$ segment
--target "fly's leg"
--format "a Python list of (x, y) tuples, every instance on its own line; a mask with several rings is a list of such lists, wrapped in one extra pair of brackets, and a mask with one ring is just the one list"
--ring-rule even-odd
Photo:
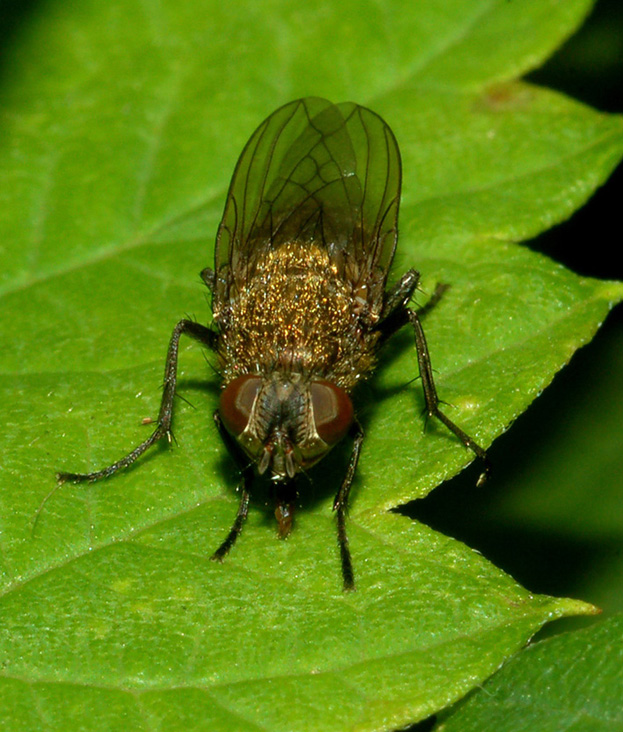
[(439, 408), (440, 401), (435, 386), (429, 352), (419, 315), (416, 311), (408, 309), (407, 314), (414, 331), (418, 362), (426, 404), (426, 410), (429, 417), (435, 417), (441, 422), (469, 449), (473, 451), (483, 464), (483, 469), (477, 481), (477, 486), (481, 486), (487, 479), (490, 469), (490, 465), (485, 450), (481, 447), (468, 435), (445, 415)]
[(176, 389), (179, 341), (182, 334), (188, 335), (213, 350), (215, 344), (216, 334), (209, 328), (189, 320), (181, 320), (175, 327), (169, 344), (165, 366), (164, 385), (157, 426), (153, 433), (143, 442), (136, 447), (129, 453), (114, 463), (100, 470), (85, 474), (64, 472), (58, 472), (57, 477), (59, 484), (69, 481), (76, 482), (92, 482), (108, 477), (132, 464), (147, 450), (154, 444), (164, 437), (171, 441), (171, 426), (173, 410), (173, 403)]
[(222, 562), (233, 546), (238, 538), (248, 514), (250, 495), (250, 490), (253, 478), (253, 465), (248, 462), (235, 441), (231, 437), (224, 426), (217, 409), (213, 416), (220, 435), (228, 450), (240, 467), (242, 474), (242, 483), (240, 487), (240, 501), (237, 513), (231, 528), (225, 539), (211, 557), (212, 560)]
[(201, 271), (200, 276), (206, 286), (207, 286), (211, 293), (213, 293), (216, 281), (216, 275), (215, 271), (208, 267), (206, 267)]
[(430, 311), (439, 301), (449, 286), (444, 284), (438, 285), (430, 301), (417, 311), (409, 308), (408, 304), (419, 283), (419, 274), (414, 270), (409, 270), (388, 295), (381, 322), (378, 327), (381, 334), (380, 342), (383, 343), (398, 330), (409, 322), (413, 326), (418, 362), (428, 416), (437, 418), (441, 422), (469, 449), (483, 462), (483, 469), (477, 483), (478, 487), (486, 481), (490, 470), (490, 466), (485, 450), (443, 413), (439, 408), (440, 401), (435, 386), (429, 352), (420, 318)]
[(419, 273), (414, 270), (409, 270), (387, 294), (384, 306), (381, 315), (381, 320), (378, 326), (381, 336), (379, 345), (381, 345), (408, 322), (408, 318), (406, 317), (407, 307), (414, 293), (417, 289), (419, 281)]
[[(408, 322), (408, 305), (419, 284), (419, 273), (415, 270), (409, 270), (388, 294), (381, 315), (381, 321), (378, 327), (381, 334), (381, 345)], [(435, 307), (442, 298), (445, 292), (449, 289), (451, 285), (439, 283), (433, 294), (425, 304), (416, 310), (419, 316), (423, 317)]]
[(353, 446), (346, 474), (335, 498), (333, 507), (337, 515), (337, 533), (340, 552), (343, 580), (343, 588), (346, 592), (355, 590), (354, 574), (346, 529), (346, 516), (348, 505), (348, 498), (354, 478), (364, 438), (364, 430), (356, 420), (353, 425)]

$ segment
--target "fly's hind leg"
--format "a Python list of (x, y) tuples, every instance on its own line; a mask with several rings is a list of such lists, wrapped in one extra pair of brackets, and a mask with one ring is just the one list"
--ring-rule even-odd
[(446, 416), (439, 408), (439, 399), (434, 381), (430, 357), (424, 333), (418, 313), (410, 308), (407, 312), (409, 321), (413, 328), (415, 337), (417, 356), (428, 416), (437, 418), (441, 422), (469, 449), (482, 461), (483, 469), (477, 481), (478, 486), (482, 485), (486, 480), (490, 471), (490, 465), (485, 450), (481, 447), (466, 433)]
[(147, 450), (154, 444), (164, 437), (171, 441), (171, 427), (174, 401), (177, 379), (177, 372), (179, 345), (179, 341), (182, 334), (188, 335), (208, 347), (214, 350), (216, 334), (209, 328), (189, 320), (181, 320), (175, 327), (170, 340), (166, 359), (163, 392), (159, 413), (157, 427), (149, 437), (126, 455), (105, 468), (89, 473), (58, 472), (57, 477), (59, 484), (69, 481), (74, 482), (92, 482), (108, 477), (132, 464)]
[(379, 325), (382, 344), (398, 330), (408, 323), (413, 327), (419, 368), (428, 416), (437, 418), (441, 422), (469, 449), (483, 462), (483, 469), (477, 483), (478, 486), (482, 485), (488, 477), (490, 467), (485, 450), (442, 412), (439, 407), (440, 402), (435, 385), (429, 352), (420, 318), (430, 311), (439, 301), (450, 285), (439, 284), (430, 300), (421, 308), (414, 310), (408, 307), (409, 302), (418, 285), (420, 275), (414, 270), (409, 270), (388, 295), (382, 321)]

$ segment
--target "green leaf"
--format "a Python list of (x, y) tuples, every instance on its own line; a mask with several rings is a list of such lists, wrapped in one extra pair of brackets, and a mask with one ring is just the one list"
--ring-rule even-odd
[(367, 436), (348, 521), (358, 592), (342, 594), (331, 504), (347, 459), (347, 445), (321, 463), (303, 488), (295, 532), (286, 543), (276, 540), (270, 507), (257, 495), (242, 539), (222, 567), (207, 560), (230, 526), (237, 504), (235, 469), (212, 425), (219, 381), (193, 344), (182, 348), (180, 391), (197, 409), (180, 400), (176, 412), (177, 447), (160, 449), (105, 484), (64, 486), (49, 498), (33, 534), (33, 518), (53, 487), (55, 469), (84, 470), (107, 465), (146, 436), (140, 420), (157, 414), (165, 346), (175, 323), (187, 314), (210, 320), (198, 272), (211, 261), (212, 243), (236, 158), (254, 127), (278, 105), (306, 93), (367, 104), (383, 115), (396, 132), (404, 157), (401, 239), (394, 276), (415, 265), (429, 294), (440, 281), (452, 287), (425, 323), (439, 391), (450, 417), (486, 446), (520, 414), (594, 331), (623, 294), (622, 285), (580, 278), (516, 244), (570, 215), (604, 181), (623, 154), (623, 121), (515, 79), (545, 58), (578, 25), (591, 4), (586, 1), (431, 0), (417, 9), (398, 1), (297, 4), (276, 0), (232, 4), (126, 0), (105, 4), (86, 0), (80, 4), (49, 2), (16, 24), (0, 77), (0, 220), (2, 324), (0, 351), (3, 458), (0, 476), (0, 647), (3, 727), (18, 729), (382, 729), (408, 724), (448, 705), (479, 684), (549, 619), (592, 610), (587, 604), (532, 595), (469, 548), (386, 510), (424, 494), (467, 464), (472, 456), (437, 424), (424, 427), (412, 337), (405, 331), (385, 350), (378, 374), (356, 397)]
[(619, 615), (583, 630), (564, 634), (531, 646), (520, 653), (442, 724), (435, 728), (437, 732), (492, 732), (502, 729), (506, 732), (522, 732), (537, 729), (541, 732), (596, 732), (616, 730), (623, 728), (623, 616)]

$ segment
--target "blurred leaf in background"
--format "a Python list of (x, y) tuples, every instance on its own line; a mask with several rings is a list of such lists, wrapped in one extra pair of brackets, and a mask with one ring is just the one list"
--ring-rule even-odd
[(529, 647), (509, 663), (487, 683), (482, 691), (473, 695), (448, 720), (435, 728), (436, 732), (524, 732), (535, 730), (542, 732), (563, 732), (568, 729), (577, 732), (606, 732), (623, 729), (623, 708), (620, 701), (623, 696), (623, 615), (618, 615), (575, 633), (567, 633)]

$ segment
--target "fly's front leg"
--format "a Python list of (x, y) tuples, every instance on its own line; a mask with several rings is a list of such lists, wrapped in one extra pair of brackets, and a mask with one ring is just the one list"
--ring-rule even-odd
[(343, 590), (348, 591), (355, 590), (354, 574), (346, 529), (346, 514), (348, 506), (348, 499), (359, 459), (364, 437), (364, 432), (359, 422), (355, 420), (353, 427), (353, 447), (346, 474), (334, 501), (333, 509), (337, 512), (337, 521), (338, 543), (340, 550), (343, 580)]
[(212, 560), (222, 562), (233, 546), (238, 538), (248, 514), (251, 487), (253, 478), (253, 466), (242, 452), (238, 445), (232, 438), (223, 425), (219, 412), (215, 410), (213, 417), (220, 435), (228, 450), (242, 471), (242, 484), (240, 488), (240, 501), (237, 513), (231, 528), (225, 539), (211, 557)]
[(474, 452), (483, 462), (483, 470), (477, 482), (478, 486), (482, 485), (488, 477), (490, 467), (485, 450), (481, 447), (468, 435), (445, 415), (439, 408), (440, 401), (435, 386), (429, 352), (419, 315), (416, 311), (407, 309), (408, 320), (413, 327), (419, 368), (425, 398), (427, 414), (431, 417), (435, 417), (447, 427), (466, 447)]
[(174, 398), (176, 389), (179, 341), (182, 334), (189, 335), (211, 349), (215, 346), (216, 334), (209, 328), (189, 320), (182, 320), (175, 327), (169, 344), (165, 366), (164, 385), (157, 426), (153, 433), (143, 442), (136, 447), (129, 453), (114, 463), (98, 471), (83, 474), (64, 472), (58, 472), (57, 477), (59, 484), (67, 481), (78, 482), (87, 481), (91, 482), (108, 477), (133, 463), (147, 450), (164, 436), (170, 441)]

